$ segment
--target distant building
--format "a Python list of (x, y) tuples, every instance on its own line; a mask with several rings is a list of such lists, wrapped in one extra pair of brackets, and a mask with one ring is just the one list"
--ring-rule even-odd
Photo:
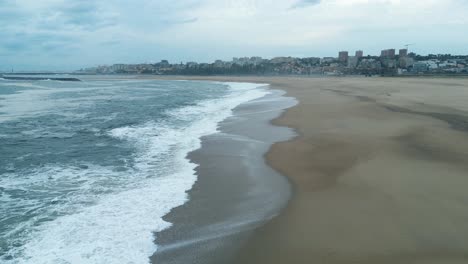
[(362, 59), (357, 68), (358, 69), (362, 71), (369, 72), (377, 73), (378, 72), (381, 70), (381, 62), (374, 59), (369, 59), (363, 58), (365, 59)]
[(458, 67), (458, 63), (456, 61), (448, 60), (447, 61), (441, 62), (439, 62), (437, 63), (439, 67), (444, 68), (454, 67)]
[(234, 57), (232, 61), (233, 64), (242, 65), (240, 66), (247, 65), (258, 65), (262, 63), (263, 61), (264, 60), (260, 57), (254, 57), (248, 58), (250, 57), (244, 57), (238, 58)]
[(356, 50), (355, 57), (359, 58), (363, 57), (363, 51), (362, 50), (358, 50), (357, 52)]
[(349, 68), (353, 68), (353, 69), (357, 67), (359, 59), (359, 57), (355, 56), (350, 56), (349, 58), (348, 56), (347, 67)]
[(111, 66), (113, 72), (120, 72), (125, 71), (126, 67), (126, 65), (124, 64), (115, 64)]
[(269, 61), (273, 64), (276, 64), (291, 63), (295, 61), (295, 59), (291, 57), (276, 57), (274, 58), (273, 58)]
[(336, 61), (336, 58), (332, 57), (325, 57), (320, 59), (320, 64), (328, 63), (332, 63)]
[(395, 56), (395, 49), (388, 49), (386, 50), (382, 50), (381, 53), (381, 57), (384, 58), (394, 58)]
[(409, 67), (413, 66), (414, 62), (414, 59), (410, 57), (406, 56), (400, 56), (399, 61), (399, 67), (405, 69), (409, 68)]
[[(439, 64), (441, 62), (438, 60), (430, 60), (426, 61), (421, 61), (424, 62), (428, 65), (429, 69), (430, 70), (434, 70), (439, 68)], [(456, 64), (453, 65), (456, 66)]]
[(339, 53), (338, 60), (341, 62), (345, 63), (346, 62), (347, 62), (349, 55), (348, 51), (342, 51), (340, 52)]
[(399, 56), (402, 57), (406, 57), (408, 54), (408, 49), (400, 49), (399, 52)]
[(429, 71), (429, 65), (425, 62), (416, 62), (415, 64), (414, 62), (413, 68), (413, 72), (418, 73), (424, 73)]
[(384, 58), (382, 59), (381, 60), (382, 66), (387, 69), (392, 69), (397, 68), (397, 61), (394, 59), (388, 58)]
[(304, 65), (310, 66), (314, 65), (315, 66), (320, 65), (320, 63), (321, 59), (316, 57), (310, 57), (306, 58), (303, 58), (299, 59), (300, 63)]

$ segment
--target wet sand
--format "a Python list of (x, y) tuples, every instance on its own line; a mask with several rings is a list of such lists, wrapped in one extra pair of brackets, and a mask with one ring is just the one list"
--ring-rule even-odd
[(294, 128), (300, 135), (291, 140), (274, 144), (266, 156), (268, 164), (276, 170), (289, 178), (293, 185), (294, 193), (287, 207), (279, 216), (256, 230), (236, 253), (231, 263), (360, 263), (409, 263), (413, 264), (450, 263), (468, 263), (468, 79), (428, 78), (273, 78), (245, 77), (239, 78), (213, 77), (214, 80), (245, 81), (271, 83), (272, 87), (282, 89), (299, 100), (299, 104), (285, 112), (274, 124)]
[(283, 109), (296, 104), (296, 100), (282, 96), (284, 92), (271, 90), (271, 94), (264, 97), (241, 105), (233, 111), (233, 116), (221, 122), (218, 133), (202, 138), (202, 147), (188, 155), (188, 159), (199, 165), (196, 171), (198, 179), (194, 186), (188, 193), (190, 200), (184, 205), (174, 209), (163, 219), (174, 224), (172, 227), (156, 234), (157, 253), (151, 258), (153, 263), (178, 264), (192, 263), (209, 264), (228, 263), (234, 259), (251, 234), (253, 230), (274, 217), (285, 207), (291, 195), (291, 186), (287, 180), (266, 164), (264, 156), (274, 142), (287, 140), (295, 135), (291, 129), (270, 125), (270, 120), (279, 116)]

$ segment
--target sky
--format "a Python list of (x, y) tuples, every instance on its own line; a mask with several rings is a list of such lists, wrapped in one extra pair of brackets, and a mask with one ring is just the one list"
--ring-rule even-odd
[(173, 63), (192, 61), (201, 62), (210, 62), (216, 59), (229, 60), (233, 57), (260, 56), (267, 58), (279, 56), (310, 57), (336, 56), (339, 50), (363, 50), (365, 55), (378, 55), (382, 49), (393, 48), (399, 49), (411, 43), (410, 50), (420, 54), (439, 53), (468, 54), (468, 0), (241, 0), (15, 0), (0, 0), (0, 71), (21, 70), (72, 70), (99, 65), (119, 63), (151, 63), (166, 59)]

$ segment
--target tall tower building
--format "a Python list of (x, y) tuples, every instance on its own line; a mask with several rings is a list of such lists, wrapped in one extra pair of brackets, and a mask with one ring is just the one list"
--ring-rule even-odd
[(338, 58), (340, 62), (347, 62), (349, 55), (348, 51), (342, 51), (338, 53), (340, 54), (339, 55)]
[(400, 49), (399, 52), (399, 56), (402, 57), (406, 57), (408, 54), (408, 49)]
[(359, 51), (356, 51), (355, 55), (358, 59), (359, 58), (363, 57), (363, 51), (362, 50), (357, 50)]
[(394, 58), (395, 56), (395, 49), (389, 49), (385, 50), (382, 50), (381, 53), (381, 57), (386, 58)]

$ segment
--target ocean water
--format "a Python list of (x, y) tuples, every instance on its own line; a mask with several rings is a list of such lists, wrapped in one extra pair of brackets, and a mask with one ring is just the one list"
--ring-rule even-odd
[(269, 92), (260, 84), (141, 80), (120, 80), (103, 79), (80, 82), (30, 81), (14, 81), (0, 80), (0, 263), (10, 264), (23, 263), (88, 263), (146, 263), (158, 247), (154, 243), (155, 233), (171, 226), (161, 218), (171, 210), (187, 201), (186, 191), (190, 189), (196, 180), (194, 170), (197, 165), (190, 162), (186, 157), (188, 153), (200, 147), (200, 137), (217, 132), (217, 124), (232, 114), (232, 109), (242, 103), (262, 97)]

